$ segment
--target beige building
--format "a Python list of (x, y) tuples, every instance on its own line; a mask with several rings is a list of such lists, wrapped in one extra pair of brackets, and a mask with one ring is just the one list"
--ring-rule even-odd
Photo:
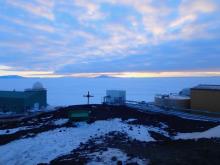
[(220, 112), (220, 85), (199, 85), (191, 89), (191, 109), (200, 110), (208, 111), (213, 112)]

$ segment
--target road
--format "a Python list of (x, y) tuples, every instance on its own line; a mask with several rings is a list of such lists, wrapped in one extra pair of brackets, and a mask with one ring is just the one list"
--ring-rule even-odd
[(214, 117), (210, 117), (201, 115), (193, 114), (188, 113), (175, 110), (170, 110), (172, 109), (166, 110), (168, 109), (163, 109), (151, 103), (136, 103), (132, 102), (134, 103), (127, 103), (126, 105), (131, 108), (133, 108), (139, 111), (148, 113), (150, 112), (159, 113), (167, 115), (172, 115), (187, 119), (196, 120), (208, 121), (215, 122), (220, 122), (220, 118)]

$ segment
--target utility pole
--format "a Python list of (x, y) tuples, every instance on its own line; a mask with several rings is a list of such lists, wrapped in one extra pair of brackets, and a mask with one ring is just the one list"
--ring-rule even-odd
[(90, 95), (89, 90), (87, 94), (88, 95), (83, 95), (83, 97), (87, 97), (87, 103), (89, 106), (90, 102), (90, 98), (95, 96)]

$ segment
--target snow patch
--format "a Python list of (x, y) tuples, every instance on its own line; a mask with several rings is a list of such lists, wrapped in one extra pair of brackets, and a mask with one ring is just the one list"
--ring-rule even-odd
[(150, 136), (151, 135), (147, 132), (152, 129), (149, 127), (147, 127), (139, 125), (129, 125), (123, 124), (121, 130), (121, 132), (125, 133), (130, 137), (137, 140), (142, 141), (154, 141), (154, 139)]
[(20, 165), (31, 165), (41, 163), (48, 163), (55, 158), (64, 154), (67, 154), (74, 149), (79, 148), (80, 143), (84, 143), (92, 137), (96, 137), (107, 134), (112, 131), (117, 131), (127, 133), (130, 138), (136, 139), (142, 141), (154, 141), (154, 139), (149, 135), (148, 131), (153, 129), (148, 127), (135, 125), (130, 125), (121, 121), (121, 119), (111, 119), (113, 120), (101, 121), (97, 121), (91, 124), (88, 124), (84, 122), (80, 122), (77, 127), (67, 128), (59, 128), (54, 130), (41, 133), (36, 136), (31, 138), (21, 139), (14, 141), (5, 145), (0, 146), (0, 155), (5, 155), (0, 158), (0, 164), (9, 165), (13, 164)]
[(34, 127), (26, 126), (25, 127), (21, 127), (9, 129), (0, 130), (0, 135), (4, 135), (13, 134), (19, 131), (32, 129)]
[(69, 120), (70, 119), (68, 119), (62, 118), (64, 119), (59, 119), (54, 121), (53, 124), (59, 126), (60, 126), (67, 123)]
[(215, 127), (203, 132), (199, 132), (187, 133), (178, 133), (176, 137), (175, 135), (175, 139), (192, 139), (207, 138), (215, 138), (220, 137), (220, 125), (216, 127)]
[(159, 123), (161, 128), (166, 129), (164, 128), (168, 128), (168, 125), (164, 124), (166, 123), (161, 122)]
[(121, 161), (123, 165), (124, 164), (133, 163), (141, 165), (145, 165), (149, 163), (147, 160), (138, 158), (137, 157), (133, 158), (128, 157), (127, 154), (118, 149), (112, 148), (108, 148), (108, 150), (103, 152), (96, 152), (88, 155), (90, 159), (93, 159), (86, 165), (99, 165), (108, 164), (117, 165), (117, 161)]
[(126, 123), (136, 121), (138, 119), (134, 119), (132, 118), (127, 120), (124, 122), (128, 122)]

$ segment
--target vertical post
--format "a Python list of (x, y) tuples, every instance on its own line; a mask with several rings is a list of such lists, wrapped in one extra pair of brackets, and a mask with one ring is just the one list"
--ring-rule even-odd
[(87, 103), (89, 106), (90, 101), (89, 103), (90, 97), (89, 91), (88, 90), (87, 99)]

